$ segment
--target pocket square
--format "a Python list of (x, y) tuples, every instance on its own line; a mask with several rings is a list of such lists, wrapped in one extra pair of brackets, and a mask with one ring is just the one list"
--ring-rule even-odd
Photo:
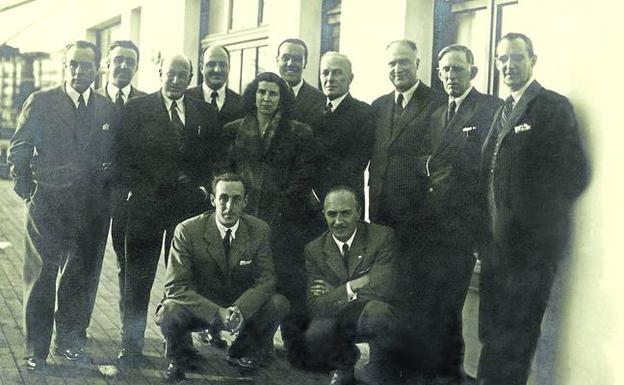
[(254, 261), (250, 259), (241, 259), (239, 265), (242, 266), (243, 266), (251, 264)]
[(476, 130), (476, 127), (472, 126), (473, 127), (466, 127), (462, 128), (462, 131), (465, 135), (467, 139), (471, 133)]
[(521, 125), (519, 125), (514, 127), (514, 133), (517, 134), (523, 132), (525, 132), (531, 130), (532, 127), (529, 124), (525, 123)]
[(105, 131), (109, 131), (110, 129), (110, 124), (108, 123), (106, 123), (102, 125), (102, 130)]

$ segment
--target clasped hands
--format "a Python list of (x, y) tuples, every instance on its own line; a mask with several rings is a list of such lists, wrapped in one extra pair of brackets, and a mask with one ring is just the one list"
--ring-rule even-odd
[(217, 313), (218, 319), (223, 326), (224, 330), (228, 331), (234, 334), (239, 332), (242, 327), (244, 320), (243, 314), (237, 306), (232, 306), (227, 308), (220, 308)]
[[(334, 289), (334, 286), (323, 280), (314, 280), (309, 290), (312, 296), (321, 296)], [(366, 274), (350, 281), (350, 285), (352, 290), (356, 292), (363, 287), (367, 285), (370, 281), (369, 274)]]

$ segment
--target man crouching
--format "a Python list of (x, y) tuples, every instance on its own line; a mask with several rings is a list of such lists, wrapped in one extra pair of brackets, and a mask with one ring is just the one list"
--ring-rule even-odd
[(308, 284), (308, 304), (314, 317), (306, 334), (309, 349), (316, 358), (321, 357), (332, 369), (330, 385), (354, 384), (354, 366), (359, 354), (355, 342), (368, 342), (370, 347), (370, 358), (362, 379), (366, 382), (378, 384), (391, 382), (398, 379), (398, 372), (392, 369), (392, 353), (397, 345), (397, 318), (394, 307), (390, 303), (394, 295), (396, 280), (396, 241), (393, 229), (378, 225), (360, 222), (361, 210), (357, 195), (350, 187), (331, 188), (324, 199), (324, 214), (329, 230), (306, 246), (305, 253)]
[(274, 292), (276, 282), (269, 241), (270, 237), (270, 228), (263, 220), (241, 213), (246, 205), (246, 191), (240, 176), (227, 173), (215, 177), (212, 183), (211, 203), (216, 209), (216, 213), (205, 213), (182, 222), (176, 227), (165, 279), (165, 297), (158, 312), (159, 323), (166, 342), (166, 357), (170, 361), (164, 378), (169, 382), (176, 382), (185, 379), (184, 369), (196, 353), (192, 347), (190, 333), (211, 327), (239, 334), (228, 350), (227, 359), (229, 363), (248, 369), (257, 367), (259, 358), (268, 356), (273, 348), (273, 337), (280, 322), (289, 309), (289, 304), (286, 298)]

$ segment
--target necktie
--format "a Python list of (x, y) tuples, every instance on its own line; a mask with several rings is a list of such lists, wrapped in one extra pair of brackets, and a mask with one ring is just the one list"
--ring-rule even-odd
[(226, 267), (229, 273), (230, 268), (230, 264), (229, 257), (230, 259), (231, 240), (231, 236), (232, 230), (227, 228), (225, 236), (223, 238), (223, 245), (225, 253)]
[(329, 114), (333, 112), (332, 111), (333, 106), (331, 102), (328, 102), (325, 108), (323, 113), (325, 114)]
[(173, 100), (171, 107), (171, 120), (174, 125), (180, 130), (184, 129), (184, 125), (177, 111), (177, 103)]
[(343, 255), (343, 261), (346, 271), (349, 272), (349, 257), (350, 259), (349, 250), (349, 245), (346, 243), (344, 243), (342, 247)]
[(500, 132), (503, 127), (505, 127), (513, 109), (514, 100), (512, 96), (510, 96), (506, 98), (500, 118), (499, 131)]
[(122, 108), (124, 104), (124, 100), (123, 97), (124, 95), (122, 90), (120, 89), (119, 89), (116, 95), (115, 103), (117, 107)]
[(210, 104), (214, 106), (214, 107), (218, 109), (217, 103), (218, 93), (217, 91), (212, 91), (212, 92), (210, 95)]
[(84, 99), (83, 94), (80, 94), (78, 100), (78, 105), (77, 109), (78, 117), (79, 118), (82, 125), (88, 124), (87, 123), (87, 107)]
[(456, 103), (454, 99), (449, 105), (448, 107), (447, 116), (447, 124), (452, 120), (456, 112)]
[(403, 102), (404, 98), (402, 93), (399, 93), (395, 105), (394, 104), (393, 118), (391, 130), (391, 135), (394, 128), (397, 124), (402, 114), (404, 109), (403, 106)]

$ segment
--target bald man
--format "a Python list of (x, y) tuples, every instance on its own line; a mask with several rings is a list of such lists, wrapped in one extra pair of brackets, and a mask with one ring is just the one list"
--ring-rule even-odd
[(118, 165), (118, 180), (130, 192), (127, 203), (128, 217), (127, 221), (125, 275), (122, 279), (125, 289), (121, 299), (124, 310), (122, 322), (122, 347), (118, 358), (121, 366), (134, 366), (142, 353), (150, 291), (154, 281), (162, 244), (163, 232), (167, 232), (166, 251), (175, 225), (185, 219), (198, 214), (206, 209), (205, 195), (200, 187), (209, 184), (213, 166), (222, 147), (219, 122), (216, 109), (203, 101), (185, 97), (184, 93), (193, 75), (191, 62), (186, 56), (177, 54), (164, 58), (159, 68), (161, 89), (153, 94), (129, 100), (124, 109), (122, 117), (123, 129), (116, 147), (116, 158)]
[(230, 55), (228, 49), (222, 46), (215, 45), (204, 48), (200, 56), (201, 60), (199, 66), (199, 68), (203, 76), (203, 81), (201, 85), (190, 88), (185, 92), (189, 96), (198, 99), (203, 100), (217, 108), (219, 115), (220, 123), (224, 125), (229, 122), (243, 117), (243, 112), (241, 104), (241, 97), (227, 86), (230, 68)]

